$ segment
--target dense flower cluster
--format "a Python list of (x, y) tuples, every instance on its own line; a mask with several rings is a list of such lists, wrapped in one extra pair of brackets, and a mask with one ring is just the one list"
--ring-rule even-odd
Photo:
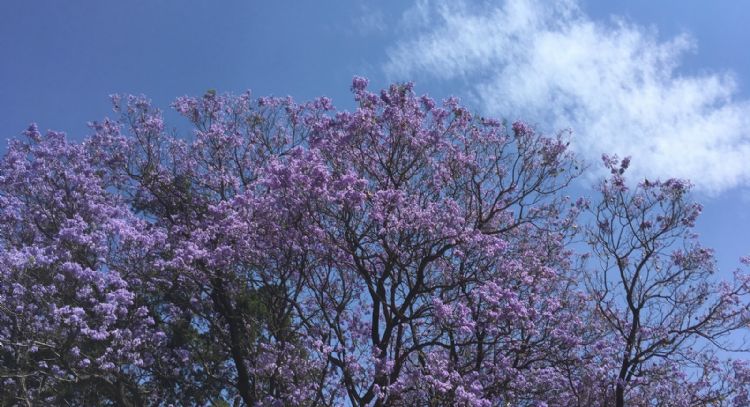
[[(689, 184), (680, 180), (645, 181), (631, 189), (623, 176), (630, 160), (604, 156), (612, 176), (600, 184), (601, 200), (594, 204), (564, 196), (565, 187), (581, 172), (563, 134), (547, 138), (522, 121), (510, 125), (472, 114), (451, 98), (440, 104), (403, 83), (373, 94), (364, 78), (355, 78), (351, 87), (358, 109), (339, 113), (325, 97), (301, 105), (287, 99), (219, 95), (210, 90), (201, 98), (179, 97), (172, 107), (195, 128), (188, 138), (170, 137), (160, 114), (144, 97), (112, 97), (118, 118), (91, 123), (92, 134), (81, 143), (68, 142), (59, 132), (43, 135), (32, 125), (21, 139), (12, 141), (0, 166), (0, 399), (2, 404), (105, 405), (399, 406), (746, 405), (750, 388), (750, 366), (742, 361), (722, 361), (720, 351), (732, 347), (731, 334), (748, 327), (750, 279), (738, 271), (734, 282), (714, 281), (712, 251), (699, 245), (690, 230), (701, 209), (688, 201)], [(581, 257), (572, 251), (584, 237), (592, 249)], [(588, 217), (594, 227), (578, 227)]]

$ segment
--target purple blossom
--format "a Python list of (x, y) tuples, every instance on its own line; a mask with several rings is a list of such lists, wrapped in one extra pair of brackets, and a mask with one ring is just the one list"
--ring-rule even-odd
[[(200, 97), (179, 97), (171, 106), (194, 127), (188, 139), (171, 136), (160, 112), (143, 96), (111, 96), (118, 118), (89, 123), (93, 134), (80, 143), (68, 141), (62, 133), (41, 134), (35, 124), (10, 145), (0, 165), (0, 309), (0, 398), (21, 404), (246, 405), (519, 405), (537, 406), (689, 404), (696, 400), (731, 400), (738, 406), (748, 401), (749, 366), (694, 351), (698, 335), (724, 345), (722, 334), (748, 326), (750, 277), (738, 270), (735, 282), (716, 283), (706, 277), (713, 269), (713, 252), (697, 243), (689, 231), (702, 209), (689, 201), (690, 183), (681, 180), (626, 182), (630, 157), (602, 156), (611, 176), (599, 185), (600, 201), (566, 197), (566, 188), (581, 172), (564, 133), (548, 138), (520, 120), (506, 129), (499, 120), (477, 116), (451, 97), (440, 103), (415, 93), (412, 83), (395, 84), (372, 94), (364, 77), (352, 80), (356, 111), (339, 113), (327, 97), (300, 104), (289, 98), (251, 98), (249, 92), (235, 97), (210, 90)], [(593, 249), (576, 257), (584, 232)], [(647, 304), (636, 319), (631, 309)]]

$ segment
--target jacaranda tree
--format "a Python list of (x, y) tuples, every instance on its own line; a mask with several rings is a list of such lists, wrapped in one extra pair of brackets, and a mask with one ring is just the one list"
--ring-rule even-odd
[(19, 405), (480, 406), (746, 405), (750, 388), (750, 364), (727, 360), (728, 351), (746, 351), (738, 336), (748, 325), (750, 280), (739, 271), (731, 283), (714, 280), (712, 252), (698, 245), (690, 230), (700, 208), (689, 201), (689, 183), (677, 180), (640, 182), (631, 192), (623, 177), (628, 160), (604, 159), (613, 176), (599, 185), (599, 201), (573, 200), (564, 194), (582, 168), (568, 148), (567, 134), (545, 137), (523, 122), (510, 124), (474, 115), (452, 98), (438, 104), (427, 96), (417, 97), (410, 84), (393, 85), (377, 94), (367, 91), (367, 80), (355, 77), (352, 87), (357, 109), (338, 113), (326, 97), (302, 105), (288, 99), (220, 95), (211, 90), (200, 98), (179, 97), (172, 107), (192, 125), (193, 133), (178, 138), (166, 129), (160, 112), (143, 97), (112, 97), (117, 118), (91, 123), (92, 134), (81, 142), (70, 142), (60, 133), (41, 134), (34, 125), (10, 144), (0, 167), (0, 400), (3, 405)]

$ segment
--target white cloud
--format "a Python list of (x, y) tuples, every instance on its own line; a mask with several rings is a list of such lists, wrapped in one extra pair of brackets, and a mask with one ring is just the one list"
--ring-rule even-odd
[(678, 177), (691, 179), (703, 192), (716, 193), (738, 186), (750, 186), (750, 101), (739, 99), (735, 81), (729, 73), (680, 74), (677, 69), (685, 53), (697, 49), (687, 34), (662, 42), (654, 30), (620, 20), (604, 23), (594, 21), (582, 12), (575, 1), (542, 2), (527, 0), (510, 0), (498, 5), (489, 2), (479, 4), (460, 1), (430, 3), (420, 2), (403, 18), (416, 36), (401, 41), (389, 49), (385, 72), (394, 79), (412, 79), (424, 75), (443, 80), (457, 80), (470, 85), (469, 92), (487, 113), (512, 119), (523, 118), (538, 124), (545, 130), (573, 128), (573, 147), (588, 163), (597, 164), (602, 152), (634, 156), (631, 177)]

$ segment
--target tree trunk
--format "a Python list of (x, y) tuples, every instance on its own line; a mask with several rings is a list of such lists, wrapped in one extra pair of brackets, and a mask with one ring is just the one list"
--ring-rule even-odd
[(624, 407), (624, 384), (620, 383), (618, 383), (616, 389), (616, 407)]
[(250, 386), (250, 380), (249, 373), (245, 365), (242, 347), (242, 340), (241, 323), (238, 319), (223, 286), (223, 282), (218, 278), (214, 278), (212, 282), (213, 289), (212, 298), (217, 309), (227, 321), (230, 337), (230, 352), (237, 371), (237, 388), (239, 393), (246, 405), (253, 406), (255, 402)]

